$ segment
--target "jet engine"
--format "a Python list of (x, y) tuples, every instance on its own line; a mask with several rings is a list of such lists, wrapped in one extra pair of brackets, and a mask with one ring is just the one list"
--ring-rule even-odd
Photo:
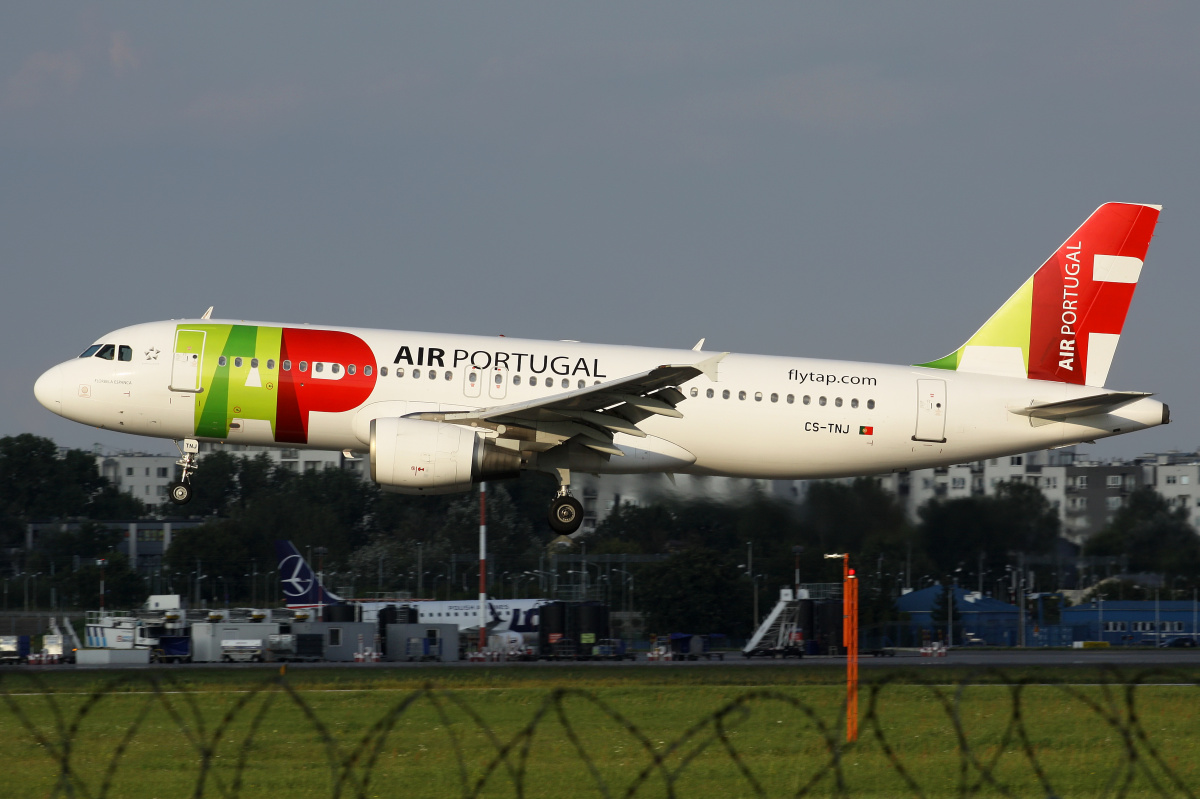
[(372, 479), (388, 491), (412, 495), (450, 493), (469, 490), (473, 483), (485, 480), (502, 479), (518, 476), (521, 458), (517, 452), (501, 449), (474, 430), (444, 423), (392, 417), (372, 420), (370, 431), (370, 462)]

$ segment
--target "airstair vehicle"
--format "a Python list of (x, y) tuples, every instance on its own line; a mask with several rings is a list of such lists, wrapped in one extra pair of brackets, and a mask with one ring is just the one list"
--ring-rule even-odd
[(803, 631), (800, 622), (800, 600), (808, 599), (808, 592), (804, 589), (794, 590), (790, 588), (780, 589), (780, 599), (744, 647), (743, 653), (746, 658), (759, 657), (791, 657), (802, 658), (804, 653)]

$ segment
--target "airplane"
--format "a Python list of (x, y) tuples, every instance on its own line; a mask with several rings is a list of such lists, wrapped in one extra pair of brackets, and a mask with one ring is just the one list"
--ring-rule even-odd
[(169, 488), (172, 502), (188, 503), (199, 441), (337, 450), (368, 457), (371, 478), (385, 490), (411, 495), (469, 491), (474, 484), (536, 470), (557, 476), (559, 487), (548, 510), (549, 525), (561, 535), (578, 530), (583, 508), (570, 492), (572, 473), (674, 473), (772, 479), (836, 478), (935, 467), (1082, 443), (1169, 423), (1169, 408), (1145, 393), (1103, 387), (1162, 206), (1108, 202), (1097, 209), (962, 346), (942, 358), (907, 366), (706, 351), (702, 340), (691, 350), (211, 319), (212, 307), (200, 318), (135, 324), (103, 335), (77, 357), (46, 370), (33, 387), (37, 400), (57, 415), (100, 428), (175, 440), (182, 477)]
[[(293, 610), (307, 610), (342, 605), (352, 605), (360, 609), (361, 621), (377, 622), (379, 612), (387, 607), (411, 608), (417, 612), (417, 623), (457, 624), (460, 631), (479, 629), (480, 600), (369, 599), (365, 600), (343, 598), (325, 588), (320, 578), (290, 541), (276, 540), (275, 545), (280, 581), (286, 607)], [(488, 636), (500, 636), (518, 644), (536, 641), (541, 606), (548, 601), (541, 598), (519, 599), (498, 599), (488, 598), (486, 602)]]

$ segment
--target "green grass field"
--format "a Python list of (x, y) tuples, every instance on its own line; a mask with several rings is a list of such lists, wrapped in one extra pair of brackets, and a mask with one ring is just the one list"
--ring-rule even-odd
[(1005, 673), (881, 670), (866, 674), (860, 698), (861, 738), (853, 746), (844, 743), (844, 688), (840, 669), (771, 667), (649, 668), (295, 669), (282, 678), (275, 670), (168, 669), (146, 672), (9, 671), (0, 673), (0, 732), (5, 796), (102, 795), (118, 797), (247, 796), (325, 797), (572, 796), (791, 796), (804, 791), (817, 796), (1047, 796), (1040, 772), (1058, 797), (1191, 795), (1200, 792), (1200, 731), (1195, 673), (1123, 675), (1099, 670), (1024, 670)]

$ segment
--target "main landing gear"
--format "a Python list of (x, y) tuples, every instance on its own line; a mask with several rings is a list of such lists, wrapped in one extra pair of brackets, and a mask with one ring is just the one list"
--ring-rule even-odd
[(168, 486), (168, 495), (171, 502), (177, 505), (187, 504), (192, 499), (191, 475), (196, 469), (196, 455), (198, 451), (198, 441), (194, 439), (184, 439), (181, 448), (179, 441), (175, 442), (182, 458), (176, 463), (181, 467), (181, 477), (179, 481), (173, 482)]
[(570, 535), (579, 529), (583, 520), (583, 507), (581, 503), (570, 495), (570, 472), (566, 469), (557, 469), (560, 485), (559, 489), (549, 508), (548, 521), (551, 528), (561, 535)]

